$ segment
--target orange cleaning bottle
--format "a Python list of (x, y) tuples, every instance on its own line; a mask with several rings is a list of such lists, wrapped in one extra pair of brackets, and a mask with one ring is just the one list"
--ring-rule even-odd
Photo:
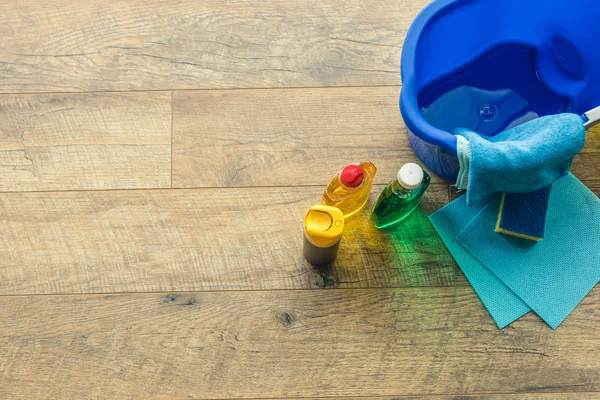
[(371, 187), (377, 170), (374, 164), (370, 162), (362, 162), (348, 165), (336, 174), (328, 186), (323, 196), (323, 205), (336, 207), (341, 210), (344, 215), (345, 220), (349, 220), (358, 214), (365, 206), (368, 200)]

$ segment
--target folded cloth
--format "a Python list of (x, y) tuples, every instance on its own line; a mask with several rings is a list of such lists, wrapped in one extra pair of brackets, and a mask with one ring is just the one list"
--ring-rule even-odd
[(514, 194), (515, 193), (502, 193), (495, 232), (518, 237), (529, 240), (539, 241), (544, 237), (546, 218), (552, 185), (534, 192)]
[(491, 137), (483, 137), (474, 132), (463, 129), (455, 133), (466, 138), (469, 143), (468, 149), (469, 154), (460, 154), (466, 148), (458, 143), (459, 160), (468, 165), (468, 178), (467, 203), (471, 205), (485, 200), (495, 193), (524, 193), (533, 192), (550, 186), (553, 182), (567, 174), (574, 156), (582, 149), (585, 139), (585, 130), (583, 120), (579, 115), (564, 113), (535, 119)]
[(536, 243), (511, 236), (499, 235), (493, 232), (500, 200), (497, 196), (484, 206), (479, 213), (455, 238), (465, 249), (489, 270), (555, 330), (585, 296), (600, 280), (600, 199), (576, 178), (570, 174), (553, 184), (547, 215), (546, 237), (543, 241)]
[(468, 180), (470, 171), (471, 155), (471, 151), (469, 141), (459, 133), (464, 132), (469, 132), (468, 130), (464, 130), (460, 128), (454, 131), (457, 141), (457, 157), (459, 161), (459, 171), (455, 185), (457, 189), (462, 190), (466, 190), (468, 187)]
[(496, 324), (501, 329), (507, 326), (531, 310), (528, 306), (478, 260), (462, 247), (455, 238), (481, 210), (485, 204), (469, 207), (466, 203), (466, 196), (462, 196), (429, 216), (430, 220), (478, 296)]

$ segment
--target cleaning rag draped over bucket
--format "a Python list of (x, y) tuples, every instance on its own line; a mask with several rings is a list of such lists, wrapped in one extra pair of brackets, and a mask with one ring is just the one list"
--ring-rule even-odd
[[(556, 180), (567, 175), (574, 157), (583, 147), (585, 140), (585, 130), (582, 119), (579, 115), (566, 113), (539, 118), (500, 133), (492, 137), (484, 137), (475, 132), (464, 130), (455, 132), (468, 141), (468, 147), (463, 143), (457, 147), (458, 157), (461, 162), (461, 171), (459, 177), (467, 175), (467, 204), (472, 205), (484, 201), (495, 193), (530, 193), (548, 187)], [(459, 180), (459, 184), (465, 184), (464, 177)]]

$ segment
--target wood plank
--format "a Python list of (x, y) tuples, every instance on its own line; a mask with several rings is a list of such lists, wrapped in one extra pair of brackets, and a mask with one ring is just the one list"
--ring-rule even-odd
[(421, 395), (430, 394), (470, 394), (538, 392), (591, 392), (600, 390), (600, 287), (594, 290), (556, 332), (531, 313), (501, 332), (496, 328), (470, 287), (440, 288), (234, 292), (217, 292), (178, 294), (150, 294), (0, 297), (3, 318), (0, 351), (0, 398), (71, 399), (89, 398), (192, 399)]
[(588, 188), (598, 196), (600, 197), (600, 179), (593, 181), (589, 182), (591, 181), (584, 182)]
[(595, 152), (586, 151), (588, 152), (583, 152), (577, 155), (574, 160), (572, 165), (571, 172), (581, 180), (582, 182), (591, 184), (600, 183), (600, 152)]
[(126, 7), (119, 3), (103, 0), (92, 0), (76, 4), (69, 0), (7, 0), (0, 5), (0, 37), (11, 39), (0, 42), (0, 90), (4, 93), (78, 91), (164, 90), (169, 89), (345, 86), (399, 85), (399, 60), (406, 32), (415, 16), (430, 0), (418, 0), (387, 2), (353, 0), (340, 4), (335, 0), (315, 1), (298, 0), (252, 1), (211, 0), (202, 2), (185, 0), (129, 0)]
[(585, 145), (581, 153), (575, 157), (572, 167), (572, 172), (593, 191), (600, 197), (600, 126), (595, 126), (591, 131), (587, 132)]
[(600, 152), (600, 125), (597, 125), (586, 132), (586, 139), (583, 151)]
[(170, 186), (171, 152), (171, 93), (150, 93), (39, 95), (12, 95), (0, 96), (0, 191), (78, 190), (90, 189), (145, 188), (161, 188)]
[[(398, 108), (399, 87), (380, 88), (352, 88), (277, 90), (175, 92), (174, 101), (173, 186), (178, 187), (206, 187), (296, 185), (327, 184), (333, 176), (349, 162), (372, 161), (378, 168), (376, 183), (388, 183), (403, 163), (417, 160), (407, 138), (406, 129)], [(435, 182), (441, 182), (440, 178), (433, 176)]]
[(600, 393), (595, 392), (585, 393), (581, 392), (573, 393), (559, 393), (554, 392), (550, 393), (530, 393), (508, 394), (501, 394), (495, 393), (483, 395), (444, 395), (440, 396), (434, 395), (410, 396), (403, 396), (385, 397), (381, 396), (349, 397), (325, 397), (313, 398), (313, 400), (402, 400), (596, 400), (600, 399)]
[[(175, 92), (174, 100), (173, 183), (175, 187), (218, 187), (326, 184), (336, 172), (349, 162), (371, 160), (378, 166), (377, 183), (386, 183), (403, 163), (417, 160), (406, 136), (406, 129), (397, 106), (399, 87), (380, 88), (325, 88), (321, 89)], [(600, 135), (595, 131), (588, 134), (584, 150), (577, 156), (573, 165), (573, 172), (584, 181), (594, 181), (600, 178)], [(433, 176), (435, 182), (441, 182), (440, 178)]]
[[(301, 289), (330, 286), (345, 287), (431, 286), (466, 284), (464, 279), (425, 215), (447, 203), (448, 194), (446, 185), (433, 185), (426, 194), (421, 209), (397, 228), (379, 233), (364, 214), (348, 223), (336, 265), (330, 269), (316, 270), (305, 261), (302, 255), (302, 223), (306, 209), (320, 201), (322, 187), (130, 191), (35, 193), (13, 193), (0, 195), (0, 294), (43, 294), (257, 289)], [(373, 200), (382, 188), (373, 189)]]

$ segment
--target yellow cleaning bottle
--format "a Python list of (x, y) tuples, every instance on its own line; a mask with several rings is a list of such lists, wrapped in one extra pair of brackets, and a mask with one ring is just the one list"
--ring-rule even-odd
[(318, 205), (313, 207), (307, 212), (304, 222), (304, 240), (303, 251), (305, 258), (313, 265), (319, 267), (329, 265), (335, 261), (342, 236), (344, 228), (344, 216), (340, 210), (334, 207)]
[(377, 170), (374, 164), (370, 162), (363, 162), (348, 165), (336, 174), (328, 186), (323, 196), (323, 205), (335, 207), (341, 210), (344, 215), (345, 220), (349, 220), (358, 214), (365, 206), (368, 200), (371, 187)]

